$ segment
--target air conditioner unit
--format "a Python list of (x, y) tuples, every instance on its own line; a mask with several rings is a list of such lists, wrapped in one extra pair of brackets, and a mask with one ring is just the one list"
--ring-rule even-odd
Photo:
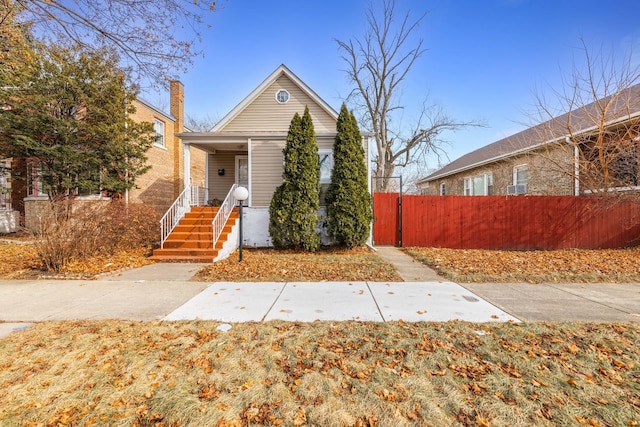
[(507, 195), (522, 195), (526, 194), (527, 190), (527, 185), (525, 184), (518, 184), (516, 185), (511, 185), (507, 186)]

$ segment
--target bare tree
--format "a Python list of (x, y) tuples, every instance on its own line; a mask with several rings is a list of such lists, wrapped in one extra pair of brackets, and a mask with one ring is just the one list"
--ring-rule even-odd
[[(640, 67), (633, 64), (631, 54), (619, 60), (613, 53), (607, 54), (601, 50), (594, 55), (582, 40), (582, 50), (585, 62), (581, 65), (574, 64), (571, 74), (563, 78), (562, 87), (552, 91), (552, 103), (542, 94), (537, 95), (536, 102), (539, 136), (540, 142), (546, 142), (540, 152), (552, 171), (564, 175), (574, 182), (575, 194), (618, 194), (622, 191), (638, 188), (640, 176)], [(563, 115), (557, 115), (557, 111), (565, 111)]]
[(201, 53), (195, 47), (196, 42), (201, 41), (201, 30), (204, 26), (203, 15), (213, 10), (216, 4), (214, 1), (154, 0), (0, 0), (2, 4), (17, 8), (21, 20), (32, 23), (35, 36), (51, 39), (59, 43), (74, 43), (90, 48), (106, 46), (118, 52), (125, 64), (138, 76), (144, 76), (158, 83), (163, 83), (174, 71), (182, 71), (192, 63), (193, 57)]
[(195, 115), (187, 115), (186, 120), (185, 127), (189, 129), (194, 132), (207, 132), (211, 130), (219, 120), (219, 118), (216, 118), (208, 114), (203, 116)]
[(373, 134), (375, 141), (375, 176), (380, 178), (374, 181), (375, 191), (386, 191), (390, 189), (390, 178), (397, 167), (404, 167), (418, 163), (424, 164), (427, 154), (432, 154), (440, 157), (446, 154), (442, 147), (444, 143), (442, 136), (443, 132), (455, 130), (475, 123), (457, 122), (446, 115), (440, 106), (424, 104), (415, 125), (405, 128), (401, 125), (401, 121), (393, 122), (394, 115), (404, 109), (400, 99), (400, 92), (406, 77), (418, 59), (424, 54), (423, 39), (415, 36), (426, 12), (413, 21), (408, 12), (398, 21), (395, 10), (395, 0), (383, 0), (381, 15), (377, 15), (371, 3), (367, 11), (367, 29), (363, 38), (345, 41), (336, 40), (340, 49), (343, 53), (342, 58), (348, 65), (346, 72), (349, 78), (356, 86), (349, 95), (349, 101), (354, 103), (358, 111), (362, 112), (364, 128)]

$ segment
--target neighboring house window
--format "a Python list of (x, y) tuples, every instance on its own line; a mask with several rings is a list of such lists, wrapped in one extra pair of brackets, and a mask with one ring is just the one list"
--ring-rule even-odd
[(473, 177), (465, 178), (464, 183), (464, 195), (470, 196), (474, 195), (479, 196), (493, 195), (493, 178), (492, 174), (484, 174)]
[(332, 150), (328, 149), (319, 149), (320, 173), (320, 184), (327, 184), (331, 182), (331, 173), (333, 166), (333, 154)]
[(8, 162), (0, 162), (0, 210), (5, 210), (11, 208), (10, 201), (10, 185), (8, 179), (9, 174), (8, 170), (9, 166)]
[(522, 195), (527, 194), (527, 185), (529, 176), (528, 167), (527, 165), (518, 165), (513, 168), (513, 184), (508, 186), (507, 187), (507, 195)]
[(43, 197), (48, 195), (43, 189), (42, 171), (41, 166), (34, 162), (30, 162), (27, 166), (27, 197)]
[(444, 182), (440, 184), (440, 195), (442, 196), (446, 195), (446, 185)]
[(289, 92), (285, 90), (279, 90), (276, 94), (276, 101), (281, 104), (283, 104), (287, 103), (290, 97)]
[[(76, 196), (85, 196), (102, 195), (102, 189), (96, 189), (82, 188), (78, 187), (76, 190)], [(76, 177), (78, 184), (82, 181), (101, 182), (101, 175), (99, 170), (94, 173), (90, 173), (85, 176), (80, 176)]]
[(160, 121), (162, 120), (154, 119), (154, 125), (155, 137), (156, 137), (155, 141), (155, 145), (161, 147), (165, 147), (164, 132), (164, 122)]
[(528, 181), (529, 175), (528, 170), (528, 166), (526, 165), (520, 165), (513, 168), (513, 185), (526, 185)]

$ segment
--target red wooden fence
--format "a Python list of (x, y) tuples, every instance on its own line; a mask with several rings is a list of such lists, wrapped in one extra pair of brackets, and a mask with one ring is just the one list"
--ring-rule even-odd
[(398, 206), (398, 194), (386, 193), (374, 193), (374, 244), (410, 246), (524, 250), (574, 248), (614, 248), (640, 244), (640, 201), (627, 202), (606, 198), (554, 196), (406, 196), (402, 197), (401, 234), (398, 230), (400, 218)]

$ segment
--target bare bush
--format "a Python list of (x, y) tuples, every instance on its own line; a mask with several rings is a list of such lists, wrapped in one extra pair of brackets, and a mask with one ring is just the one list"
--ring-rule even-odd
[(157, 213), (147, 206), (134, 204), (127, 205), (119, 201), (74, 201), (67, 199), (48, 202), (41, 210), (38, 220), (38, 227), (34, 230), (36, 251), (47, 271), (59, 271), (71, 261), (99, 254), (112, 254), (118, 250), (148, 246), (157, 240)]

